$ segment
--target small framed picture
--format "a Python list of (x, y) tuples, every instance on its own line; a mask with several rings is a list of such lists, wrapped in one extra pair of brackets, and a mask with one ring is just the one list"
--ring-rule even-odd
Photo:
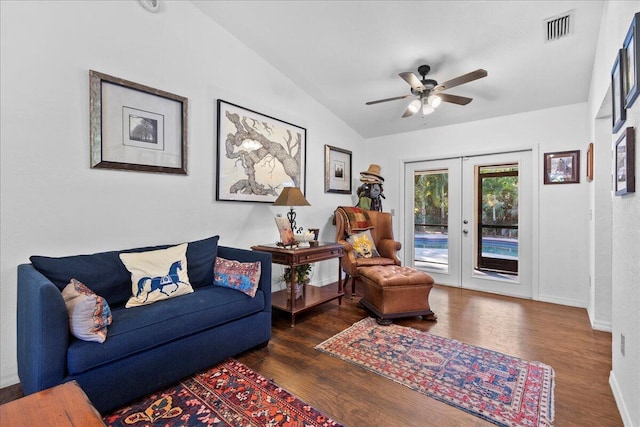
[(638, 58), (640, 55), (640, 46), (637, 42), (637, 26), (640, 19), (640, 13), (636, 13), (625, 38), (623, 46), (624, 50), (624, 67), (626, 78), (624, 82), (625, 108), (630, 109), (640, 92), (638, 85), (640, 81), (640, 70), (638, 66)]
[(590, 143), (588, 148), (587, 155), (587, 169), (586, 173), (587, 181), (593, 181), (594, 173), (594, 144)]
[(344, 149), (328, 145), (325, 145), (325, 193), (331, 193), (352, 194), (352, 152)]
[(611, 73), (612, 87), (612, 130), (614, 134), (621, 128), (626, 120), (626, 114), (624, 92), (624, 59), (625, 53), (624, 49), (620, 49), (617, 56)]
[(580, 171), (580, 150), (570, 151), (548, 153), (544, 153), (544, 184), (568, 184), (579, 183)]
[(617, 141), (615, 147), (615, 195), (619, 196), (635, 192), (635, 132), (633, 127), (627, 127)]
[(91, 70), (90, 71), (90, 123), (91, 167), (111, 169), (178, 174), (187, 175), (187, 132), (188, 102), (187, 98)]

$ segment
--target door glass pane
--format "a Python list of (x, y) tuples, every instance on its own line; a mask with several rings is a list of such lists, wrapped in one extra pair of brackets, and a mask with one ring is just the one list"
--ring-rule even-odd
[(414, 258), (416, 266), (433, 268), (444, 271), (448, 271), (449, 246), (448, 235), (448, 170), (418, 171), (414, 173)]
[(479, 214), (478, 229), (479, 233), (477, 265), (479, 269), (483, 269), (513, 273), (517, 273), (518, 247), (518, 165), (500, 165), (498, 166), (485, 166), (479, 167), (479, 195), (478, 202)]

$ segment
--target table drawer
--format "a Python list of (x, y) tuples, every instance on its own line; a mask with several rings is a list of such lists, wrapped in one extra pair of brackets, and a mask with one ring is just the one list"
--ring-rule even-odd
[(334, 249), (315, 252), (309, 252), (296, 254), (292, 257), (295, 264), (306, 263), (311, 263), (319, 261), (337, 258), (341, 257), (343, 254), (342, 248), (332, 248)]

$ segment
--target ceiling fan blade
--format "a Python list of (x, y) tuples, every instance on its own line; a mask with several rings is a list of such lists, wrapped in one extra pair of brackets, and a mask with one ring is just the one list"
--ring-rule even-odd
[(471, 98), (444, 93), (440, 93), (436, 96), (441, 97), (442, 101), (460, 105), (466, 105), (470, 103), (473, 99)]
[(405, 80), (412, 88), (413, 89), (419, 92), (424, 92), (425, 88), (419, 79), (411, 72), (402, 72), (404, 73), (399, 73), (399, 76)]
[(384, 99), (373, 101), (366, 102), (366, 105), (371, 105), (379, 103), (391, 101), (396, 100), (403, 99), (413, 96), (411, 95), (403, 95), (405, 96), (400, 96)]
[(483, 69), (479, 69), (463, 75), (440, 84), (433, 89), (433, 90), (437, 92), (452, 88), (484, 77), (488, 75), (487, 71)]

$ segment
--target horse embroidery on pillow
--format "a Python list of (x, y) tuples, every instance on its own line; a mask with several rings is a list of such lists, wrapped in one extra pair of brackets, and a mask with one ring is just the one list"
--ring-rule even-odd
[(188, 285), (189, 284), (180, 280), (178, 273), (179, 270), (182, 270), (182, 261), (175, 261), (170, 267), (169, 272), (166, 276), (148, 277), (142, 277), (138, 282), (137, 286), (138, 290), (136, 296), (139, 297), (144, 290), (145, 285), (147, 281), (151, 282), (149, 291), (147, 292), (143, 303), (148, 300), (149, 294), (157, 290), (167, 296), (171, 296), (166, 292), (164, 291), (164, 287), (170, 285), (175, 285), (175, 287), (170, 293), (174, 293), (179, 287), (181, 283)]

